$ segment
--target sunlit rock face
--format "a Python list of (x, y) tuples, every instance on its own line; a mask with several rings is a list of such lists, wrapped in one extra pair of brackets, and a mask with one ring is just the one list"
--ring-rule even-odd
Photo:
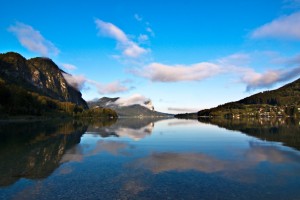
[(48, 96), (54, 99), (61, 101), (67, 102), (71, 102), (84, 107), (84, 108), (88, 108), (86, 102), (82, 98), (82, 94), (75, 88), (68, 84), (66, 80), (63, 75), (64, 72), (49, 58), (44, 58), (40, 57), (27, 60), (19, 54), (11, 52), (4, 54), (0, 54), (0, 77), (8, 83), (12, 83), (17, 85), (29, 91), (37, 92), (42, 95)]

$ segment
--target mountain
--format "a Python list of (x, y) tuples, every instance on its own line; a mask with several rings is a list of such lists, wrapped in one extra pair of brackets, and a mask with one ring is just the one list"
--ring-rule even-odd
[(57, 66), (51, 59), (38, 57), (27, 60), (18, 53), (10, 52), (4, 54), (0, 54), (0, 118), (4, 118), (4, 119), (16, 116), (23, 118), (27, 116), (63, 117), (104, 118), (114, 119), (118, 117), (116, 112), (108, 108), (98, 108), (88, 109), (88, 106), (81, 94), (76, 87), (69, 84), (66, 78), (72, 78), (72, 75), (66, 73)]
[[(228, 118), (253, 117), (300, 117), (300, 79), (286, 85), (275, 90), (261, 92), (240, 100), (239, 101), (227, 103), (214, 108), (199, 111), (196, 115), (198, 117), (207, 117), (222, 116)], [(194, 114), (182, 114), (176, 115), (176, 117), (187, 118), (192, 115), (195, 116), (195, 112)]]
[(82, 97), (81, 93), (79, 91), (68, 84), (63, 75), (65, 72), (60, 69), (51, 59), (38, 57), (27, 60), (24, 57), (17, 53), (9, 52), (10, 53), (0, 54), (0, 78), (7, 84), (13, 84), (18, 86), (28, 91), (35, 92), (41, 95), (43, 95), (62, 102), (70, 102), (82, 107), (86, 110), (88, 108), (87, 104)]
[(118, 116), (128, 117), (151, 116), (155, 117), (160, 116), (167, 116), (167, 114), (158, 112), (155, 111), (151, 101), (146, 101), (142, 104), (144, 105), (136, 104), (125, 106), (123, 106), (119, 105), (117, 101), (120, 98), (112, 98), (104, 97), (94, 101), (89, 101), (88, 104), (90, 108), (98, 107), (109, 108), (114, 110), (117, 112)]

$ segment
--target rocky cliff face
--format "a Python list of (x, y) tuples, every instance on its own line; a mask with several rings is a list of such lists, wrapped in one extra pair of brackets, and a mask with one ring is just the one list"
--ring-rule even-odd
[(12, 83), (22, 87), (30, 91), (36, 92), (43, 95), (47, 96), (60, 101), (67, 102), (71, 102), (84, 107), (84, 108), (88, 108), (87, 104), (82, 98), (81, 93), (74, 88), (68, 84), (63, 75), (64, 72), (49, 58), (35, 58), (27, 60), (19, 54), (11, 52), (4, 54), (0, 54), (0, 78), (4, 79), (8, 83)]

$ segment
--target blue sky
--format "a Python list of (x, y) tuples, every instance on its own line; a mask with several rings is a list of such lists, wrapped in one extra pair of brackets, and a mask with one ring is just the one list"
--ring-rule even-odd
[(81, 1), (23, 1), (9, 0), (1, 3), (0, 38), (0, 53), (11, 51), (18, 52), (27, 58), (42, 56), (49, 57), (72, 76), (66, 75), (67, 80), (72, 84), (80, 89), (85, 99), (89, 100), (105, 96), (112, 97), (118, 96), (132, 102), (139, 102), (145, 99), (151, 99), (156, 110), (170, 113), (189, 112), (211, 107), (248, 96), (257, 92), (273, 89), (298, 78), (300, 74), (300, 0), (234, 0), (222, 1), (218, 0), (152, 1), (139, 0)]

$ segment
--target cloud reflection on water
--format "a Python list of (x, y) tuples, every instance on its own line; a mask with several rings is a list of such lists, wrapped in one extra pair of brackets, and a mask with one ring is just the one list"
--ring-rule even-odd
[(154, 125), (155, 124), (151, 123), (146, 126), (138, 129), (127, 128), (121, 127), (115, 130), (115, 132), (118, 136), (123, 137), (127, 137), (132, 139), (136, 141), (140, 141), (139, 140), (144, 138), (152, 133)]
[(125, 150), (129, 147), (130, 147), (127, 143), (115, 141), (112, 141), (98, 140), (93, 148), (90, 148), (87, 144), (87, 146), (82, 145), (82, 146), (79, 145), (74, 147), (66, 152), (62, 158), (60, 162), (62, 163), (71, 161), (76, 162), (81, 162), (84, 158), (96, 155), (101, 153), (106, 152), (112, 155), (118, 156), (119, 155), (123, 155), (127, 154), (123, 151)]
[[(132, 168), (142, 168), (150, 171), (155, 174), (158, 174), (170, 171), (177, 171), (179, 172), (192, 170), (207, 173), (220, 173), (225, 175), (230, 178), (237, 177), (242, 175), (238, 173), (247, 173), (254, 169), (263, 163), (271, 163), (273, 167), (277, 165), (283, 164), (286, 166), (276, 172), (287, 174), (287, 170), (293, 170), (292, 175), (296, 176), (296, 175), (300, 176), (300, 164), (299, 166), (300, 155), (296, 152), (284, 150), (276, 146), (265, 145), (262, 143), (255, 143), (249, 142), (249, 148), (243, 152), (236, 152), (236, 155), (230, 158), (220, 158), (203, 153), (173, 152), (160, 152), (162, 153), (155, 152), (146, 157), (140, 158), (130, 165)], [(295, 174), (296, 171), (299, 172)]]
[(101, 127), (99, 128), (95, 126), (89, 126), (89, 127), (87, 131), (88, 133), (92, 133), (96, 135), (100, 135), (102, 137), (109, 137), (113, 136), (118, 137), (126, 137), (131, 139), (135, 141), (138, 141), (146, 137), (146, 136), (150, 136), (153, 130), (154, 126), (154, 122), (161, 120), (163, 119), (159, 118), (121, 118), (114, 124), (108, 127)]

